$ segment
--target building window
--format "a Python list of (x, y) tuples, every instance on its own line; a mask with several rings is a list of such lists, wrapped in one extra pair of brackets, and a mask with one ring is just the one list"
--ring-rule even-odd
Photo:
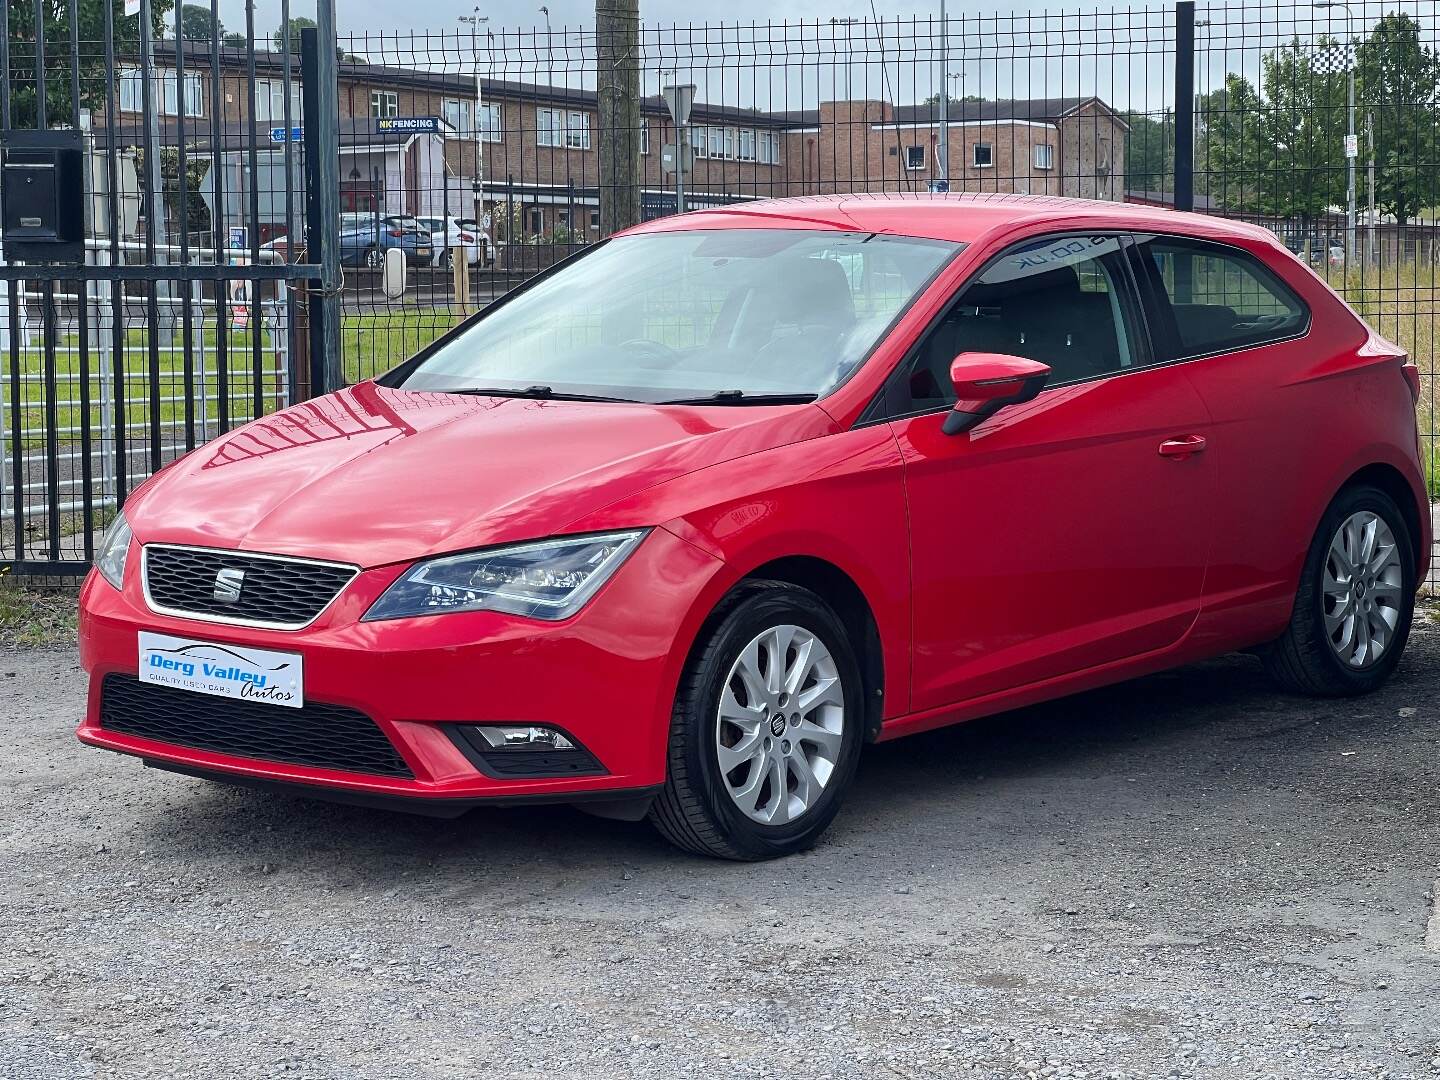
[(442, 105), (443, 117), (446, 123), (459, 134), (472, 138), (475, 132), (474, 125), (474, 101), (464, 98), (457, 99), (444, 99)]
[(709, 146), (709, 157), (720, 159), (724, 158), (724, 129), (719, 127), (711, 127), (708, 134)]
[(598, 210), (591, 210), (589, 213), (589, 226), (591, 231), (598, 232), (600, 227), (600, 214)]
[(702, 126), (692, 126), (689, 131), (689, 137), (696, 158), (708, 158), (708, 130)]
[(922, 145), (914, 145), (906, 147), (906, 168), (910, 171), (917, 171), (925, 169), (927, 157), (926, 148)]
[(486, 102), (482, 104), (480, 113), (481, 135), (483, 141), (491, 143), (502, 143), (504, 134), (502, 104)]
[(973, 149), (973, 164), (975, 168), (988, 168), (993, 166), (993, 152), (990, 144), (976, 143)]
[(568, 114), (568, 122), (566, 134), (566, 144), (569, 148), (589, 150), (591, 146), (590, 117), (588, 113), (573, 111)]
[(1037, 169), (1049, 170), (1053, 168), (1054, 146), (1048, 143), (1036, 145), (1034, 149), (1034, 164)]
[(760, 132), (758, 138), (758, 159), (761, 163), (775, 165), (780, 164), (778, 151), (779, 143), (778, 136), (773, 132)]
[(544, 229), (543, 211), (539, 208), (531, 208), (527, 213), (527, 225), (529, 234), (538, 236), (543, 233)]
[(739, 133), (739, 161), (756, 161), (755, 132), (747, 129), (742, 129)]
[(537, 145), (547, 147), (557, 147), (562, 145), (562, 138), (563, 120), (555, 110), (547, 109), (537, 109), (536, 139)]
[(371, 95), (371, 116), (378, 119), (391, 118), (398, 116), (398, 94), (392, 91), (372, 90)]
[[(153, 74), (155, 92), (152, 101), (162, 115), (177, 116), (179, 90), (175, 71), (156, 69)], [(139, 69), (122, 69), (118, 75), (120, 112), (140, 112), (144, 110), (143, 81)], [(184, 107), (185, 117), (204, 117), (204, 86), (199, 74), (185, 73)]]
[(642, 117), (640, 123), (640, 153), (647, 156), (650, 152), (650, 132), (648, 119)]
[[(285, 88), (283, 79), (257, 79), (255, 84), (256, 94), (256, 120), (280, 125), (285, 122)], [(298, 81), (292, 80), (290, 88), (291, 107), (290, 116), (292, 124), (301, 124), (302, 100), (302, 89)]]

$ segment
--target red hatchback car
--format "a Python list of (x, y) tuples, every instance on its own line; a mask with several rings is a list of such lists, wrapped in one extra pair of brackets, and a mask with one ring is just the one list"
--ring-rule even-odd
[(846, 196), (748, 204), (657, 221), (607, 241), (514, 292), (387, 375), (251, 423), (198, 449), (137, 489), (110, 531), (82, 597), (81, 651), (92, 682), (81, 740), (191, 775), (451, 815), (485, 802), (571, 801), (608, 816), (651, 819), (670, 840), (697, 853), (747, 860), (810, 845), (835, 816), (863, 746), (1239, 649), (1256, 649), (1283, 685), (1316, 695), (1367, 692), (1391, 674), (1404, 648), (1431, 541), (1414, 412), (1418, 373), (1268, 232), (1244, 224), (1112, 204), (1020, 197)]

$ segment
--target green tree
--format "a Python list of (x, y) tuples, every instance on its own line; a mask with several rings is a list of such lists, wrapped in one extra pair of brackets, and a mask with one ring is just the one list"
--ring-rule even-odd
[(1332, 39), (1322, 37), (1316, 45), (1303, 45), (1297, 39), (1262, 58), (1263, 103), (1260, 107), (1258, 136), (1265, 146), (1255, 210), (1310, 220), (1345, 202), (1346, 176), (1343, 139), (1346, 125), (1346, 75), (1342, 64), (1334, 62), (1341, 46)]
[[(1376, 204), (1403, 225), (1423, 208), (1436, 203), (1440, 153), (1440, 60), (1435, 49), (1423, 43), (1419, 24), (1408, 15), (1394, 13), (1384, 16), (1356, 49), (1358, 128), (1362, 130), (1367, 113), (1372, 119), (1376, 164)], [(1363, 186), (1364, 174), (1357, 178), (1357, 187)], [(1364, 146), (1358, 166), (1364, 168)]]
[(188, 3), (181, 6), (181, 32), (184, 39), (206, 42), (210, 41), (213, 29), (222, 39), (227, 35), (222, 21), (213, 18), (210, 6)]
[(1131, 112), (1123, 115), (1130, 128), (1126, 143), (1126, 183), (1128, 188), (1141, 191), (1162, 192), (1174, 192), (1175, 137), (1173, 116), (1167, 107), (1158, 118), (1147, 113)]
[(1197, 189), (1224, 208), (1243, 211), (1276, 211), (1276, 158), (1264, 120), (1264, 105), (1256, 87), (1244, 76), (1228, 73), (1221, 87), (1199, 98), (1197, 105), (1195, 164)]
[[(317, 26), (315, 20), (305, 16), (292, 16), (288, 22), (290, 41), (290, 49), (293, 54), (298, 55), (301, 43), (301, 30), (305, 28), (313, 28)], [(275, 51), (282, 51), (285, 45), (286, 27), (283, 24), (274, 31), (272, 38)]]
[[(68, 125), (73, 119), (69, 57), (71, 53), (69, 18), (72, 2), (77, 5), (76, 11), (80, 53), (81, 106), (96, 110), (103, 108), (106, 90), (106, 71), (103, 48), (105, 10), (111, 0), (42, 0), (42, 20), (45, 50), (47, 59), (44, 86), (47, 125)], [(39, 101), (34, 65), (37, 37), (34, 4), (14, 2), (8, 6), (8, 32), (11, 69), (10, 82), (13, 127), (36, 127)], [(119, 4), (114, 7), (115, 48), (118, 55), (135, 54), (139, 47), (139, 16), (125, 16)], [(152, 0), (152, 28), (157, 38), (162, 34), (166, 16), (173, 8), (174, 0)]]

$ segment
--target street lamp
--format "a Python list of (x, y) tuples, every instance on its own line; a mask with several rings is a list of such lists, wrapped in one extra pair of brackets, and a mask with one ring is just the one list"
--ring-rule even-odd
[(1349, 4), (1339, 0), (1314, 0), (1311, 7), (1327, 10), (1335, 8), (1342, 8), (1346, 14), (1347, 58), (1347, 133), (1345, 143), (1345, 152), (1347, 160), (1347, 223), (1345, 256), (1346, 270), (1350, 267), (1355, 245), (1356, 213), (1356, 174), (1355, 165), (1358, 154), (1358, 140), (1356, 135), (1355, 72), (1356, 63), (1354, 35), (1351, 26), (1352, 11)]
[(489, 17), (480, 14), (480, 8), (477, 3), (469, 15), (461, 15), (456, 18), (460, 24), (469, 24), (474, 64), (475, 94), (475, 113), (473, 121), (473, 134), (476, 175), (474, 186), (474, 201), (476, 205), (476, 219), (484, 224), (484, 182), (483, 137), (481, 127), (484, 106), (483, 85), (479, 60), (477, 34), (479, 27), (489, 22)]
[(940, 58), (941, 74), (940, 82), (939, 154), (940, 182), (939, 190), (948, 191), (950, 174), (949, 167), (949, 106), (948, 25), (945, 0), (940, 0), (940, 21), (941, 25)]

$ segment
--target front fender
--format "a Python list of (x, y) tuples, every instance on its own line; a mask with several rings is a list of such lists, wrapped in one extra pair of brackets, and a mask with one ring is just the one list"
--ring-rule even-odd
[[(849, 576), (867, 600), (879, 634), (886, 690), (884, 716), (888, 718), (908, 712), (910, 695), (910, 570), (906, 495), (899, 447), (888, 427), (880, 424), (767, 450), (693, 472), (613, 504), (570, 525), (567, 531), (599, 531), (646, 522), (661, 522), (666, 529), (722, 561), (698, 595), (677, 638), (691, 646), (719, 600), (759, 568), (778, 559), (801, 556), (822, 560)], [(674, 673), (677, 685), (685, 657), (680, 657)]]

